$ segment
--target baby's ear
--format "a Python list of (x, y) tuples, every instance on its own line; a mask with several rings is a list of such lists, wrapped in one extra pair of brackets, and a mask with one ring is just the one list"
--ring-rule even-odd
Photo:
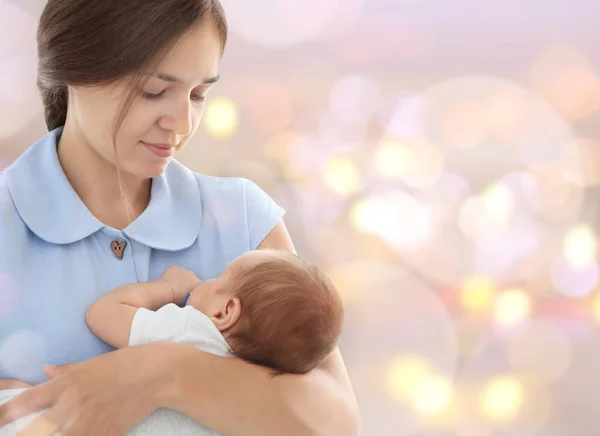
[(239, 321), (241, 314), (241, 303), (239, 298), (227, 297), (220, 309), (212, 315), (212, 320), (216, 327), (222, 332), (234, 326)]

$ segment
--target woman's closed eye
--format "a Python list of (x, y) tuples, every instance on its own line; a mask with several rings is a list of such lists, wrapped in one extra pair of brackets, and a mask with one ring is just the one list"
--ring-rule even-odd
[[(156, 100), (163, 96), (165, 92), (164, 90), (157, 93), (154, 93), (142, 91), (142, 94), (144, 98), (151, 100)], [(198, 94), (191, 94), (190, 99), (193, 101), (198, 102), (202, 102), (206, 100), (206, 96)]]
[(158, 93), (154, 93), (142, 91), (142, 96), (143, 94), (144, 98), (151, 99), (157, 99), (164, 95), (164, 91), (162, 91)]

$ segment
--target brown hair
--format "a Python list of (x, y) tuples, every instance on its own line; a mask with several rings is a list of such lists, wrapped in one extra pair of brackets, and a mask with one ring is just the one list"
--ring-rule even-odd
[(275, 370), (274, 375), (289, 373), (304, 374), (318, 366), (334, 349), (341, 333), (343, 322), (343, 305), (339, 295), (329, 278), (314, 265), (287, 252), (279, 257), (268, 261), (242, 271), (233, 273), (233, 286), (229, 291), (241, 301), (242, 312), (240, 319), (226, 338), (236, 356), (251, 362), (269, 367)]
[[(142, 75), (175, 43), (200, 20), (212, 20), (220, 33), (224, 48), (227, 37), (227, 25), (223, 9), (218, 0), (48, 0), (41, 16), (37, 34), (38, 50), (38, 85), (45, 108), (45, 120), (49, 131), (64, 125), (66, 121), (68, 96), (67, 85), (108, 85), (132, 75), (132, 85), (139, 85)], [(133, 91), (124, 101), (122, 110), (115, 125), (115, 136), (134, 98)]]

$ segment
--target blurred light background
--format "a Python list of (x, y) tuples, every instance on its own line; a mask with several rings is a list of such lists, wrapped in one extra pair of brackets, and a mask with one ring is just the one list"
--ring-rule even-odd
[[(179, 159), (194, 170), (220, 176), (245, 176), (255, 181), (287, 210), (286, 221), (301, 256), (319, 263), (335, 281), (346, 302), (346, 329), (340, 344), (362, 413), (364, 436), (533, 436), (598, 435), (600, 344), (600, 306), (598, 250), (598, 184), (600, 180), (600, 3), (589, 1), (543, 0), (493, 2), (422, 0), (224, 0), (232, 32), (221, 70), (223, 78), (210, 98), (201, 130)], [(0, 0), (0, 169), (46, 133), (36, 85), (35, 31), (44, 0)]]

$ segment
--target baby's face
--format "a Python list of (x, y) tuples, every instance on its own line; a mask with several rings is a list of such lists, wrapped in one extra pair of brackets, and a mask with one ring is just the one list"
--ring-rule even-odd
[(210, 316), (216, 309), (223, 307), (232, 296), (230, 292), (231, 287), (229, 285), (235, 273), (252, 267), (263, 262), (273, 259), (273, 257), (278, 255), (277, 252), (268, 250), (256, 250), (245, 253), (236, 259), (223, 269), (220, 275), (214, 279), (207, 280), (200, 283), (193, 291), (188, 299), (187, 304)]

